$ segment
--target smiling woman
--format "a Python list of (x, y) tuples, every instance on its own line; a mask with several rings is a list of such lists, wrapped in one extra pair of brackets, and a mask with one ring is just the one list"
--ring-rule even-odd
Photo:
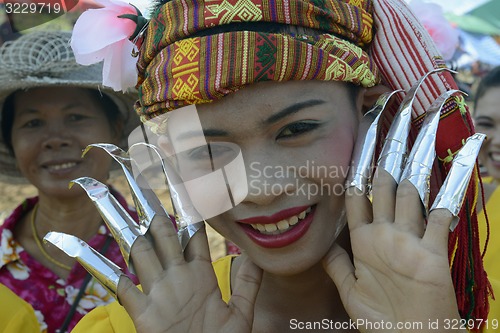
[[(26, 200), (16, 208), (0, 227), (0, 282), (32, 306), (42, 331), (53, 332), (70, 330), (83, 315), (98, 305), (109, 303), (112, 297), (78, 265), (58, 250), (42, 244), (41, 240), (46, 233), (53, 230), (70, 231), (93, 243), (99, 251), (106, 252), (117, 264), (126, 269), (118, 247), (85, 193), (77, 188), (68, 189), (69, 181), (84, 175), (90, 175), (103, 182), (107, 181), (111, 167), (111, 160), (105, 153), (98, 150), (90, 152), (85, 159), (81, 158), (82, 150), (89, 144), (99, 142), (112, 142), (123, 145), (126, 136), (136, 123), (130, 117), (133, 94), (117, 94), (99, 86), (100, 68), (85, 68), (75, 63), (73, 55), (68, 45), (70, 34), (58, 32), (44, 32), (25, 35), (16, 41), (4, 44), (0, 49), (1, 86), (0, 90), (1, 126), (0, 151), (0, 176), (2, 180), (14, 183), (30, 182), (37, 189), (37, 196)], [(117, 194), (124, 207), (135, 217), (135, 212), (129, 209), (124, 199)], [(15, 319), (1, 317), (0, 322), (7, 323)], [(1, 303), (7, 308), (12, 304)]]

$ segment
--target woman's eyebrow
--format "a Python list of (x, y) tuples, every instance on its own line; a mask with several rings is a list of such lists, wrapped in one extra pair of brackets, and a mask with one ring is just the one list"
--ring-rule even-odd
[(473, 119), (476, 121), (480, 120), (484, 120), (493, 121), (493, 118), (492, 118), (488, 116), (479, 116)]
[[(218, 137), (227, 136), (230, 134), (226, 131), (217, 129), (203, 129), (203, 136), (206, 137)], [(190, 131), (188, 132), (184, 132), (178, 135), (175, 139), (176, 140), (184, 140), (202, 136), (200, 131)]]
[(302, 110), (303, 109), (314, 106), (323, 104), (326, 102), (323, 100), (316, 99), (312, 99), (306, 101), (300, 102), (287, 107), (284, 109), (264, 120), (264, 124), (269, 125), (276, 122), (281, 119), (298, 112)]

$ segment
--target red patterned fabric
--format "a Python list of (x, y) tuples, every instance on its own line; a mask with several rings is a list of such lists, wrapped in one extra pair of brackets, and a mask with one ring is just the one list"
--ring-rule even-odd
[[(38, 201), (37, 197), (27, 199), (15, 209), (0, 227), (0, 283), (6, 286), (21, 298), (32, 305), (40, 325), (40, 332), (55, 333), (62, 325), (87, 273), (79, 263), (75, 263), (67, 279), (62, 279), (37, 261), (16, 241), (13, 235), (16, 226), (23, 216), (31, 211)], [(68, 328), (69, 332), (83, 316), (97, 306), (104, 305), (115, 300), (93, 277), (86, 287), (86, 291), (80, 302)], [(105, 254), (107, 258), (111, 260), (121, 267), (134, 282), (138, 283), (137, 277), (129, 273), (118, 246), (113, 240)], [(88, 244), (97, 250), (102, 249), (108, 238), (112, 237), (110, 232), (103, 224), (96, 235), (89, 240)], [(137, 213), (129, 208), (124, 198), (116, 192), (112, 192), (126, 210), (137, 220)]]

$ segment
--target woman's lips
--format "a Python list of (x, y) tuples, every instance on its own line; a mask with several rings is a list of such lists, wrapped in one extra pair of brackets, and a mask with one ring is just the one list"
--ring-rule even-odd
[(270, 248), (280, 248), (291, 244), (300, 239), (307, 231), (313, 220), (316, 206), (304, 206), (288, 209), (277, 213), (269, 217), (256, 217), (237, 221), (249, 238), (257, 244), (263, 247)]
[(50, 174), (59, 175), (63, 175), (71, 172), (77, 168), (79, 164), (80, 163), (73, 161), (63, 161), (59, 162), (55, 162), (45, 163), (42, 167), (50, 173)]

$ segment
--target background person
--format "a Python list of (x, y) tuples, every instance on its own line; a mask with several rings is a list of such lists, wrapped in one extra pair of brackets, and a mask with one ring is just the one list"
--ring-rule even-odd
[[(84, 67), (77, 64), (69, 45), (70, 33), (52, 31), (31, 33), (0, 47), (0, 72), (2, 84), (0, 88), (1, 126), (0, 153), (0, 173), (2, 180), (12, 182), (29, 182), (37, 188), (38, 196), (25, 199), (0, 226), (0, 282), (32, 306), (40, 324), (40, 330), (48, 332), (69, 331), (91, 308), (111, 302), (112, 297), (74, 261), (54, 249), (42, 244), (42, 238), (48, 231), (57, 230), (75, 233), (93, 245), (121, 267), (127, 269), (118, 247), (86, 193), (77, 187), (68, 190), (69, 181), (82, 176), (91, 176), (105, 183), (108, 179), (112, 161), (107, 154), (96, 149), (81, 159), (82, 150), (90, 143), (107, 142), (124, 145), (128, 133), (137, 123), (131, 115), (131, 107), (135, 94), (116, 93), (99, 85), (101, 67)], [(131, 211), (123, 197), (115, 192), (123, 206), (136, 218), (135, 211)]]
[[(488, 238), (487, 250), (484, 257), (484, 265), (494, 292), (497, 296), (500, 295), (500, 269), (498, 262), (500, 255), (500, 242), (497, 240), (500, 235), (500, 190), (499, 186), (500, 176), (500, 110), (498, 100), (500, 93), (500, 67), (495, 67), (481, 79), (476, 89), (474, 97), (474, 122), (477, 130), (487, 135), (487, 140), (482, 146), (479, 157), (480, 161), (488, 177), (483, 178), (484, 191), (484, 195), (480, 200), (479, 208), (483, 205), (482, 198), (486, 203), (486, 212), (489, 224), (487, 226), (485, 212), (482, 208), (479, 215), (481, 243), (483, 249)], [(500, 318), (500, 303), (496, 300), (491, 301), (490, 318)], [(486, 329), (486, 332), (493, 332), (493, 329)]]

